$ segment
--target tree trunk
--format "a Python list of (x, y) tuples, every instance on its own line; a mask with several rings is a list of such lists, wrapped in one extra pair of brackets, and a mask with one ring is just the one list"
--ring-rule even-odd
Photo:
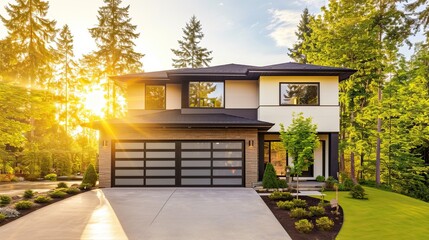
[[(381, 140), (380, 136), (381, 132), (382, 121), (380, 117), (381, 116), (378, 116), (377, 121), (377, 135), (376, 154), (376, 182), (377, 186), (380, 185), (380, 165), (381, 161), (380, 157), (381, 149)], [(378, 99), (379, 105), (381, 104), (382, 96), (381, 88), (381, 84), (380, 82), (378, 89)]]

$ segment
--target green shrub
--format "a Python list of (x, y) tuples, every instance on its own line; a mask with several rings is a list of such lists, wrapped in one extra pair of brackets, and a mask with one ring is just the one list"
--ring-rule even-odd
[(324, 231), (328, 231), (332, 229), (334, 225), (334, 222), (332, 220), (325, 216), (326, 217), (321, 217), (317, 219), (316, 220), (316, 225), (318, 229)]
[(290, 217), (295, 218), (304, 218), (311, 217), (311, 213), (306, 210), (303, 208), (296, 208), (292, 209), (290, 213)]
[(30, 181), (37, 181), (40, 176), (41, 175), (32, 174), (27, 175), (25, 176), (25, 180)]
[(65, 182), (61, 182), (57, 184), (57, 188), (68, 188), (68, 186)]
[(361, 185), (357, 184), (358, 185), (353, 186), (350, 192), (350, 194), (353, 198), (358, 199), (364, 199), (366, 194), (364, 189)]
[(55, 198), (63, 198), (67, 196), (67, 193), (63, 191), (59, 190), (55, 189), (57, 190), (55, 190), (49, 194), (50, 197)]
[(334, 185), (339, 182), (334, 178), (331, 176), (330, 176), (326, 179), (325, 184), (325, 188), (328, 190), (334, 190)]
[(67, 189), (69, 188), (57, 188), (55, 189), (54, 190), (54, 191), (58, 191), (67, 192)]
[(330, 202), (329, 202), (322, 200), (318, 203), (319, 208), (320, 207), (325, 207), (330, 206)]
[(293, 208), (294, 208), (294, 203), (291, 201), (280, 201), (276, 203), (277, 205), (277, 207), (281, 208), (279, 209), (289, 210)]
[(78, 188), (74, 187), (71, 187), (66, 189), (66, 193), (73, 195), (74, 194), (80, 193), (82, 191)]
[(6, 215), (0, 213), (0, 222), (1, 222), (6, 219)]
[(8, 218), (18, 217), (21, 214), (18, 211), (12, 208), (8, 207), (3, 207), (5, 208), (0, 208), (0, 214), (2, 214), (6, 216)]
[(320, 175), (316, 177), (316, 181), (319, 182), (324, 182), (325, 181), (325, 177)]
[(83, 184), (79, 185), (79, 189), (83, 191), (88, 191), (92, 189), (92, 184), (86, 183), (81, 183)]
[(0, 195), (0, 204), (2, 205), (6, 205), (10, 203), (12, 199), (10, 196), (4, 195)]
[(37, 196), (34, 200), (34, 202), (39, 203), (47, 203), (53, 200), (51, 199), (53, 198), (51, 198), (47, 196)]
[(263, 177), (262, 184), (264, 188), (278, 188), (279, 186), (279, 182), (274, 168), (272, 164), (271, 163), (267, 163)]
[(309, 210), (313, 216), (321, 216), (325, 215), (325, 208), (321, 206), (311, 206), (310, 205)]
[(56, 181), (57, 179), (57, 174), (53, 173), (51, 173), (46, 175), (45, 175), (44, 179), (47, 180), (52, 181)]
[(30, 199), (34, 197), (34, 193), (35, 194), (33, 190), (29, 189), (25, 191), (23, 197), (27, 199)]
[(97, 181), (97, 174), (95, 169), (93, 165), (91, 164), (89, 164), (85, 172), (83, 177), (82, 184), (92, 184), (90, 185), (95, 186)]
[(294, 204), (294, 207), (299, 208), (305, 208), (307, 207), (307, 203), (306, 200), (298, 199), (295, 198), (292, 200)]
[(311, 222), (306, 219), (302, 219), (300, 220), (295, 222), (295, 226), (296, 230), (297, 230), (302, 233), (309, 233), (313, 230), (314, 226)]
[(346, 190), (347, 191), (351, 190), (355, 184), (354, 183), (352, 179), (348, 178), (344, 179), (343, 183)]
[(30, 209), (33, 205), (33, 203), (31, 201), (23, 200), (21, 201), (20, 201), (16, 203), (15, 204), (15, 209), (19, 210), (23, 210)]
[(293, 197), (291, 193), (289, 192), (285, 192), (275, 191), (269, 195), (268, 198), (271, 200), (289, 200), (293, 199)]
[(288, 184), (287, 184), (286, 180), (282, 179), (279, 179), (278, 182), (278, 187), (281, 188), (288, 188)]

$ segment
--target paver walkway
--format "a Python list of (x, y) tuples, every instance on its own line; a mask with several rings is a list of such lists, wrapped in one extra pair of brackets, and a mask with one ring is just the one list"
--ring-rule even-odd
[(273, 240), (290, 238), (262, 200), (253, 189), (237, 188), (208, 189), (188, 188), (134, 188), (122, 189), (121, 188), (96, 190), (78, 195), (48, 206), (1, 227), (0, 232), (1, 239), (90, 239), (155, 239), (159, 240), (182, 239), (190, 240), (215, 239), (256, 239), (260, 240), (267, 239)]

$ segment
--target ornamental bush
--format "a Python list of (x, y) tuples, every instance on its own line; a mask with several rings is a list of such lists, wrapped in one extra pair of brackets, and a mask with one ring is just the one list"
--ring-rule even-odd
[(293, 208), (294, 208), (294, 203), (291, 201), (280, 201), (276, 203), (277, 205), (277, 207), (281, 208), (279, 209), (289, 210)]
[(66, 189), (66, 193), (73, 195), (74, 194), (80, 193), (82, 191), (78, 188), (74, 187), (71, 187)]
[(88, 191), (92, 189), (92, 184), (86, 183), (81, 183), (83, 184), (79, 185), (79, 189), (83, 191)]
[(89, 164), (85, 172), (83, 177), (82, 184), (92, 184), (90, 185), (95, 186), (97, 181), (97, 174), (95, 169), (93, 165), (91, 164)]
[(51, 173), (46, 175), (45, 175), (44, 179), (47, 180), (52, 181), (56, 181), (57, 179), (57, 174), (53, 173)]
[(33, 198), (35, 193), (34, 192), (33, 190), (29, 189), (25, 191), (23, 196), (25, 199), (29, 199)]
[(292, 194), (289, 192), (285, 192), (275, 191), (269, 195), (268, 198), (271, 200), (292, 200), (293, 198)]
[(321, 217), (317, 219), (316, 220), (316, 225), (318, 229), (324, 231), (328, 231), (332, 229), (334, 225), (334, 224), (333, 220), (332, 220), (327, 217)]
[(5, 215), (0, 213), (0, 222), (1, 222), (6, 219), (6, 216)]
[(263, 177), (262, 184), (264, 188), (277, 188), (279, 187), (278, 183), (279, 184), (277, 176), (274, 168), (272, 164), (271, 163), (267, 163)]
[(366, 194), (364, 189), (361, 185), (357, 184), (358, 185), (353, 186), (350, 192), (350, 194), (353, 198), (358, 199), (364, 199)]
[(0, 204), (2, 205), (6, 205), (10, 203), (12, 199), (11, 198), (10, 196), (4, 195), (0, 195)]
[(311, 213), (306, 210), (303, 208), (295, 208), (291, 210), (290, 215), (291, 218), (304, 218), (311, 217)]
[(331, 176), (330, 176), (326, 179), (325, 184), (325, 188), (328, 190), (334, 190), (334, 185), (339, 182), (334, 178)]
[(15, 209), (20, 210), (24, 210), (29, 209), (33, 206), (33, 202), (25, 200), (24, 200), (17, 202), (15, 205)]
[(346, 178), (345, 180), (344, 178), (343, 184), (346, 191), (350, 191), (353, 187), (355, 185), (352, 179), (348, 178)]
[(320, 206), (311, 206), (310, 205), (309, 210), (313, 216), (321, 216), (325, 215), (325, 208)]
[(314, 226), (311, 222), (306, 219), (302, 219), (300, 220), (295, 222), (295, 226), (296, 230), (297, 230), (302, 233), (309, 233), (313, 230)]
[(53, 200), (51, 199), (53, 198), (51, 198), (47, 196), (37, 196), (34, 200), (34, 202), (39, 203), (47, 203)]
[(57, 188), (68, 188), (68, 186), (65, 182), (61, 182), (57, 184)]
[(0, 208), (0, 214), (2, 214), (6, 216), (8, 218), (18, 217), (21, 214), (18, 211), (12, 208), (8, 207), (3, 207), (5, 208)]
[(63, 198), (67, 196), (67, 193), (63, 191), (59, 190), (55, 190), (49, 194), (50, 197), (55, 198)]
[(316, 181), (319, 182), (324, 182), (325, 181), (325, 177), (320, 175), (316, 177)]
[(294, 204), (294, 207), (299, 208), (305, 208), (307, 207), (307, 203), (306, 200), (298, 199), (295, 198), (292, 200)]

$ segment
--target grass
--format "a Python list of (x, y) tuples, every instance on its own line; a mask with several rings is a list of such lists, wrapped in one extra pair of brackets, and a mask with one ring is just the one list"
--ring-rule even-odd
[[(402, 195), (373, 188), (365, 187), (368, 200), (359, 200), (351, 198), (348, 192), (339, 192), (339, 203), (342, 207), (344, 211), (344, 224), (337, 237), (338, 240), (359, 239), (428, 239), (429, 233), (429, 203)], [(335, 198), (335, 192), (324, 192), (328, 195), (324, 199), (329, 200)]]

